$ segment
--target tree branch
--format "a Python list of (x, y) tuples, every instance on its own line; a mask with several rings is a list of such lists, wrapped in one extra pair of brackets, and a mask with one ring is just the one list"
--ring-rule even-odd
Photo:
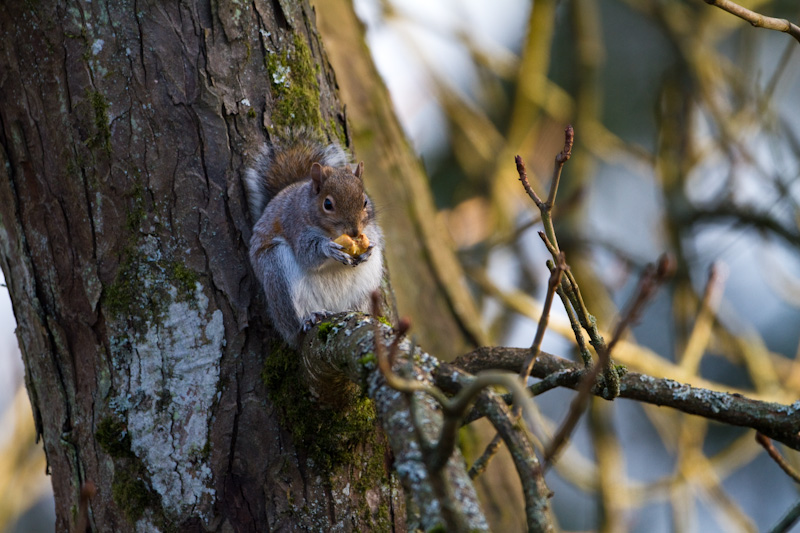
[[(559, 183), (564, 164), (570, 159), (574, 140), (574, 128), (570, 125), (565, 130), (565, 142), (563, 150), (556, 156), (553, 174), (547, 202), (542, 202), (530, 186), (524, 162), (520, 156), (515, 156), (516, 168), (523, 187), (539, 209), (545, 232), (540, 234), (545, 245), (552, 256), (555, 263), (563, 262), (563, 258), (560, 254), (552, 219), (552, 213)], [(602, 360), (605, 383), (604, 389), (607, 393), (607, 400), (615, 397), (618, 393), (618, 374), (610, 358), (603, 356), (608, 352), (604, 341), (597, 331), (596, 321), (586, 308), (577, 283), (573, 275), (569, 270), (565, 269), (561, 284), (563, 294), (574, 309), (580, 323), (589, 335), (591, 343)], [(576, 335), (576, 341), (581, 344), (581, 335)]]
[[(528, 435), (515, 420), (503, 399), (490, 389), (484, 389), (478, 397), (474, 411), (488, 418), (507, 447), (521, 481), (529, 532), (538, 531), (549, 531), (553, 530), (548, 501), (552, 494), (545, 484), (533, 446)], [(443, 387), (454, 394), (463, 389), (472, 379), (468, 373), (446, 371), (442, 375), (447, 374), (449, 383)], [(441, 385), (438, 378), (437, 385)]]
[(793, 247), (800, 247), (800, 234), (784, 226), (768, 214), (759, 212), (747, 206), (739, 206), (726, 202), (714, 207), (693, 210), (683, 222), (688, 225), (703, 222), (731, 221), (736, 227), (754, 228), (765, 232), (769, 232), (780, 238)]
[[(722, 423), (753, 429), (796, 450), (800, 450), (800, 424), (798, 420), (800, 413), (800, 401), (788, 405), (751, 399), (737, 393), (732, 394), (694, 387), (668, 379), (658, 378), (633, 372), (629, 372), (620, 378), (620, 397), (673, 408), (685, 413), (699, 416)], [(483, 347), (459, 358), (451, 364), (442, 364), (435, 373), (436, 385), (442, 387), (447, 381), (446, 373), (453, 367), (455, 371), (462, 370), (473, 373), (490, 368), (515, 372), (519, 372), (529, 351), (523, 348)], [(556, 356), (542, 352), (534, 365), (532, 376), (544, 378), (556, 372), (573, 369), (576, 373), (566, 373), (558, 385), (574, 389), (579, 387), (581, 376), (585, 371), (582, 366)], [(592, 391), (594, 395), (603, 396), (596, 386)]]
[[(619, 380), (619, 373), (614, 369), (610, 356), (613, 349), (619, 341), (626, 330), (637, 321), (645, 305), (653, 296), (658, 288), (671, 273), (670, 262), (666, 256), (662, 256), (659, 261), (658, 266), (648, 265), (640, 279), (637, 290), (624, 315), (615, 328), (612, 338), (598, 354), (598, 362), (586, 372), (581, 384), (577, 389), (578, 393), (573, 399), (567, 416), (545, 451), (542, 461), (545, 467), (556, 457), (560, 449), (574, 429), (586, 407), (589, 396), (597, 386), (597, 379), (600, 374), (601, 370), (606, 371), (602, 389), (607, 389), (610, 379)], [(613, 377), (608, 375), (608, 370), (613, 370)]]
[(787, 33), (793, 37), (800, 43), (800, 27), (792, 23), (785, 19), (781, 19), (765, 16), (741, 6), (729, 0), (704, 0), (707, 4), (715, 6), (736, 16), (748, 22), (753, 26)]

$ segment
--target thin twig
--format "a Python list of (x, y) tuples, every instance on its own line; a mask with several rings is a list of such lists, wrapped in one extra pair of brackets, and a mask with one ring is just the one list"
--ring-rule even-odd
[(756, 435), (756, 441), (765, 449), (768, 454), (778, 465), (781, 469), (797, 483), (800, 483), (800, 475), (784, 458), (772, 443), (770, 438), (759, 432)]
[[(561, 174), (565, 163), (570, 159), (574, 140), (574, 128), (570, 125), (565, 130), (564, 149), (556, 156), (552, 179), (547, 202), (542, 202), (529, 185), (524, 163), (519, 155), (515, 158), (519, 178), (524, 188), (539, 209), (541, 218), (545, 231), (539, 233), (554, 261), (560, 262), (559, 251), (551, 214), (554, 205)], [(562, 279), (560, 297), (574, 326), (576, 318), (589, 335), (591, 343), (598, 352), (605, 349), (605, 344), (597, 329), (595, 318), (588, 312), (573, 274), (567, 268)], [(590, 358), (582, 335), (576, 329), (576, 340), (581, 348), (581, 354), (587, 365)], [(608, 367), (606, 371), (610, 382), (614, 382), (612, 369)], [(572, 314), (565, 300), (568, 300), (576, 312)], [(616, 393), (613, 387), (609, 394), (612, 398)]]
[[(657, 266), (653, 265), (648, 265), (642, 275), (634, 298), (622, 318), (617, 325), (611, 340), (604, 349), (598, 352), (598, 361), (582, 380), (577, 394), (571, 403), (569, 412), (561, 426), (546, 449), (542, 462), (545, 468), (558, 453), (573, 431), (584, 411), (589, 397), (600, 373), (611, 366), (610, 354), (624, 333), (633, 323), (637, 321), (645, 305), (652, 297), (657, 289), (671, 273), (670, 262), (666, 256), (662, 256)], [(615, 371), (613, 376), (606, 376), (604, 383), (605, 387), (609, 387), (609, 380), (619, 379)]]
[(787, 33), (800, 42), (800, 27), (792, 23), (785, 19), (781, 19), (765, 16), (739, 5), (729, 0), (704, 0), (707, 4), (715, 6), (740, 18), (748, 22), (753, 26)]
[(669, 278), (673, 275), (675, 267), (674, 261), (667, 255), (662, 255), (659, 259), (656, 265), (647, 265), (642, 275), (636, 292), (636, 296), (629, 306), (622, 320), (618, 323), (611, 340), (608, 344), (607, 348), (608, 356), (611, 352), (621, 338), (623, 333), (633, 324), (639, 320), (641, 313), (645, 306), (652, 298), (660, 286)]
[[(573, 307), (584, 325), (584, 329), (589, 333), (593, 343), (597, 342), (595, 337), (600, 337), (598, 332), (593, 333), (591, 330), (596, 327), (596, 321), (593, 316), (588, 310), (584, 301), (579, 287), (575, 278), (570, 270), (565, 276), (568, 288), (567, 294), (572, 302), (574, 299)], [(604, 345), (604, 341), (600, 338), (600, 342)]]
[[(519, 178), (524, 188), (539, 209), (545, 232), (540, 234), (554, 261), (559, 263), (559, 249), (551, 216), (563, 167), (570, 158), (574, 140), (574, 128), (570, 125), (565, 130), (564, 149), (556, 156), (552, 179), (547, 202), (543, 202), (532, 189), (528, 181), (524, 163), (520, 155), (515, 158)], [(567, 269), (564, 273), (561, 284), (563, 295), (559, 294), (563, 302), (566, 296), (575, 311), (576, 315), (570, 315), (571, 322), (577, 315), (578, 320), (589, 335), (591, 344), (599, 351), (605, 348), (604, 342), (597, 330), (596, 321), (592, 315), (588, 312), (573, 274)], [(579, 344), (584, 346), (582, 335), (576, 334), (576, 340)], [(588, 351), (582, 350), (582, 357), (587, 360)], [(564, 305), (569, 314), (569, 305)], [(615, 391), (611, 391), (612, 398)]]
[[(562, 275), (568, 268), (565, 261), (563, 252), (557, 252), (553, 255), (558, 258), (558, 263), (553, 266), (548, 283), (548, 288), (534, 340), (531, 346), (529, 355), (519, 375), (522, 384), (526, 383), (540, 351), (544, 335), (547, 329), (552, 301), (557, 289), (560, 285)], [(502, 442), (500, 433), (497, 433), (486, 447), (481, 455), (473, 464), (469, 471), (470, 478), (474, 479), (484, 471), (492, 458), (499, 450)], [(542, 232), (538, 232), (548, 248), (553, 246)], [(520, 409), (516, 406), (513, 411), (514, 424), (519, 417)]]
[[(533, 364), (541, 349), (541, 344), (548, 325), (549, 317), (553, 299), (557, 289), (560, 285), (562, 274), (567, 271), (568, 267), (565, 261), (565, 257), (563, 252), (556, 253), (557, 261), (552, 269), (548, 284), (548, 288), (534, 340), (531, 346), (531, 353), (529, 359), (520, 375), (522, 382), (526, 383), (531, 371)], [(540, 232), (539, 234), (546, 244), (548, 242), (546, 236)]]
[[(524, 162), (518, 154), (515, 158), (516, 168), (521, 182), (526, 192), (540, 210), (541, 218), (546, 234), (555, 251), (559, 250), (552, 220), (552, 213), (563, 167), (566, 162), (570, 158), (572, 148), (574, 141), (574, 129), (570, 124), (565, 130), (565, 142), (563, 150), (556, 156), (554, 169), (549, 191), (547, 202), (543, 202), (531, 187), (527, 177), (527, 174)], [(554, 260), (558, 260), (556, 256), (551, 250)]]
[(563, 289), (563, 286), (560, 286), (557, 292), (562, 302), (562, 304), (566, 312), (582, 359), (585, 367), (589, 367), (592, 363), (592, 358), (590, 353), (579, 321)]
[(470, 479), (475, 479), (484, 472), (492, 458), (496, 455), (500, 448), (502, 441), (500, 434), (496, 433), (490, 442), (485, 448), (482, 454), (473, 463), (468, 472)]
[(800, 519), (800, 501), (797, 501), (782, 518), (779, 523), (774, 526), (768, 533), (784, 533), (790, 530), (795, 523)]
[(581, 381), (577, 392), (570, 405), (569, 410), (565, 419), (552, 438), (544, 453), (542, 460), (543, 467), (547, 468), (566, 442), (577, 424), (585, 409), (589, 395), (593, 388), (603, 366), (599, 360), (586, 374)]
[(569, 124), (565, 130), (565, 142), (563, 150), (555, 157), (555, 165), (546, 207), (550, 210), (554, 205), (561, 174), (564, 164), (570, 159), (574, 140), (574, 128)]
[(518, 154), (515, 158), (516, 167), (519, 177), (519, 179), (522, 184), (525, 191), (533, 201), (538, 208), (543, 209), (545, 205), (532, 188), (529, 182), (524, 162)]

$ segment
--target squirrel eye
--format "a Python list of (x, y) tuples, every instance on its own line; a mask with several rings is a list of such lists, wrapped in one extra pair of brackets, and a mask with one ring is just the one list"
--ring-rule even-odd
[(366, 198), (365, 197), (363, 206), (366, 210), (368, 202)]
[(326, 197), (323, 203), (323, 208), (327, 211), (333, 211), (333, 202), (330, 197)]

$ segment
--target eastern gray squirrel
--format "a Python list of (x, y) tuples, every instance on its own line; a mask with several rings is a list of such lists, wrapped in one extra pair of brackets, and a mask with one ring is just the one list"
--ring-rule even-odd
[(298, 332), (328, 313), (347, 311), (369, 311), (371, 293), (379, 288), (383, 274), (382, 256), (383, 236), (377, 223), (373, 204), (365, 192), (362, 178), (363, 162), (351, 170), (346, 152), (337, 144), (324, 145), (304, 138), (296, 138), (285, 144), (264, 145), (245, 174), (251, 213), (255, 222), (250, 243), (250, 261), (265, 291), (268, 311), (273, 325), (288, 344), (296, 348)]

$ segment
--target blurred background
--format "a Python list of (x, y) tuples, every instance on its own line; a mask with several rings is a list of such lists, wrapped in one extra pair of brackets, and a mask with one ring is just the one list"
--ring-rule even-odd
[[(667, 251), (677, 260), (677, 275), (650, 306), (615, 359), (632, 370), (784, 403), (800, 399), (800, 364), (797, 359), (800, 336), (800, 210), (800, 44), (786, 34), (760, 29), (699, 0), (448, 1), (356, 1), (356, 6), (368, 29), (368, 44), (393, 97), (398, 115), (428, 170), (440, 214), (468, 274), (494, 343), (530, 347), (547, 283), (546, 250), (538, 237), (538, 212), (518, 183), (513, 156), (522, 155), (535, 188), (544, 198), (567, 123), (575, 126), (576, 147), (564, 171), (554, 215), (559, 242), (601, 328), (610, 332), (644, 265)], [(596, 401), (582, 420), (570, 446), (547, 478), (560, 529), (572, 531), (766, 531), (799, 499), (796, 485), (770, 460), (748, 431), (625, 400)], [(573, 392), (557, 389), (537, 398), (544, 441), (567, 413)], [(543, 349), (564, 356), (574, 355), (574, 340), (558, 300)], [(766, 15), (800, 20), (797, 1), (750, 1), (741, 3)], [(797, 452), (781, 449), (791, 464), (800, 465)]]
[[(788, 404), (800, 399), (800, 44), (786, 34), (757, 28), (700, 0), (437, 0), (354, 0), (376, 63), (391, 92), (399, 118), (428, 171), (442, 221), (462, 261), (494, 344), (530, 346), (549, 274), (544, 264), (549, 255), (538, 237), (538, 214), (516, 179), (513, 155), (523, 156), (534, 188), (544, 196), (566, 124), (574, 124), (576, 141), (572, 159), (566, 164), (554, 215), (559, 243), (602, 330), (612, 329), (644, 266), (666, 251), (676, 258), (678, 270), (613, 357), (633, 370)], [(625, 400), (594, 402), (547, 480), (560, 529), (570, 531), (759, 531), (771, 528), (799, 498), (797, 487), (756, 444), (752, 432)], [(2, 285), (0, 299), (0, 531), (51, 531), (54, 519), (41, 444), (35, 445), (31, 412), (22, 385), (22, 371), (7, 291)], [(567, 413), (572, 391), (554, 390), (537, 399), (543, 441)], [(557, 300), (543, 349), (567, 358), (575, 354), (567, 318)], [(764, 14), (800, 22), (797, 0), (754, 0), (740, 3)], [(800, 467), (798, 452), (778, 447), (793, 465)]]

